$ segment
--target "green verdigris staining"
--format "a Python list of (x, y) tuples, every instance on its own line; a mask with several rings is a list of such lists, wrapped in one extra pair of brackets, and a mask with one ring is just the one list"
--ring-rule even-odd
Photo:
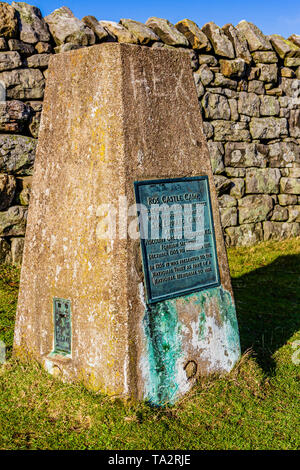
[[(147, 364), (146, 395), (149, 402), (160, 407), (166, 403), (173, 404), (186, 386), (187, 382), (182, 379), (183, 375), (178, 374), (178, 365), (189, 360), (184, 351), (183, 331), (185, 327), (179, 320), (176, 299), (163, 301), (148, 307), (144, 319), (144, 330), (147, 341)], [(212, 289), (191, 294), (180, 298), (181, 302), (192, 302), (199, 307), (197, 334), (197, 344), (193, 346), (201, 356), (206, 358), (211, 366), (215, 366), (221, 370), (226, 371), (230, 370), (238, 359), (240, 355), (239, 333), (234, 303), (231, 294), (220, 286)], [(207, 317), (206, 313), (213, 307), (214, 314)]]
[(199, 339), (204, 339), (206, 334), (206, 329), (205, 314), (204, 312), (200, 312), (199, 317)]
[(240, 355), (240, 346), (239, 331), (237, 319), (235, 306), (232, 297), (229, 292), (221, 288), (218, 288), (219, 301), (220, 311), (225, 327), (225, 336), (227, 340), (229, 349), (233, 352), (238, 351), (238, 355)]
[(176, 382), (176, 363), (181, 354), (180, 329), (176, 307), (176, 300), (170, 299), (156, 304), (148, 308), (144, 320), (144, 326), (145, 332), (148, 342), (148, 356), (149, 372), (147, 396), (149, 401), (153, 404), (158, 405), (162, 405), (168, 402), (173, 403), (178, 391), (178, 385)]

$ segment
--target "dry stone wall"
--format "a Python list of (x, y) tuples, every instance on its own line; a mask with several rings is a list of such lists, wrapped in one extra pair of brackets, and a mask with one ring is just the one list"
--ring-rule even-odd
[(0, 2), (0, 262), (21, 263), (33, 167), (49, 59), (51, 54), (60, 53), (106, 41), (116, 41), (156, 48), (171, 48), (189, 54), (193, 71), (219, 199), (221, 218), (227, 245), (252, 245), (262, 240), (279, 239), (300, 235), (300, 36), (293, 35), (286, 39), (278, 35), (265, 36), (254, 24), (243, 20), (237, 25), (227, 24), (221, 28), (211, 21), (200, 28), (192, 21), (185, 19), (174, 25), (165, 19), (150, 17), (145, 24), (129, 19), (121, 19), (119, 23), (98, 20), (91, 15), (79, 20), (68, 7), (62, 7), (43, 19), (39, 8), (17, 1), (11, 5)]

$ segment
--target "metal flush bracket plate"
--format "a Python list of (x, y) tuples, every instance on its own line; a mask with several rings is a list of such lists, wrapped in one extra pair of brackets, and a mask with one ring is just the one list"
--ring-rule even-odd
[(71, 312), (71, 301), (66, 299), (58, 298), (54, 298), (53, 301), (54, 328), (54, 348), (52, 354), (67, 355), (71, 355), (72, 347), (72, 335)]

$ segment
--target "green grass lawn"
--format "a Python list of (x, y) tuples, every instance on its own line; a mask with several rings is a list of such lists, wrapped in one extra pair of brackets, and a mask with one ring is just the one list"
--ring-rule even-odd
[[(222, 378), (212, 377), (201, 382), (183, 399), (173, 407), (162, 409), (152, 408), (145, 404), (125, 404), (118, 400), (89, 392), (80, 385), (63, 384), (49, 375), (36, 364), (23, 364), (10, 359), (0, 369), (0, 449), (190, 449), (298, 449), (300, 441), (299, 428), (300, 406), (300, 366), (293, 363), (292, 356), (297, 359), (294, 341), (300, 340), (300, 238), (280, 242), (267, 242), (251, 248), (229, 248), (228, 253), (239, 322), (243, 357), (231, 373)], [(0, 271), (0, 337), (8, 346), (8, 354), (10, 357), (13, 335), (14, 316), (16, 307), (19, 271), (13, 267), (1, 266)]]

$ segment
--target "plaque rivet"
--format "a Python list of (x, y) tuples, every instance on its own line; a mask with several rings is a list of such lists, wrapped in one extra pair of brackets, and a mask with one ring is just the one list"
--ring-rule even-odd
[(197, 372), (197, 363), (193, 360), (189, 361), (188, 361), (184, 367), (186, 374), (188, 380), (192, 379), (196, 374)]

